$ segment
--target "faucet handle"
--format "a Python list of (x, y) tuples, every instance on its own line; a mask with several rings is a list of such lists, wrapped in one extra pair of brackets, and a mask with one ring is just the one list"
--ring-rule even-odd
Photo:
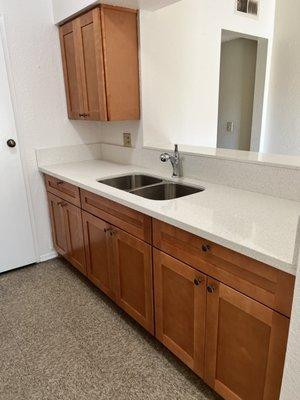
[(178, 152), (178, 144), (176, 144), (174, 145), (175, 149), (174, 148), (175, 152)]
[(170, 155), (167, 153), (162, 153), (160, 156), (161, 163), (162, 162), (166, 162), (170, 159)]

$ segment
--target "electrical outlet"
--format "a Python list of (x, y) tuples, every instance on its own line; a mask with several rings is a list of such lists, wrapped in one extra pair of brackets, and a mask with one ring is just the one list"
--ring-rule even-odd
[(123, 133), (123, 146), (126, 147), (132, 147), (131, 134), (132, 133)]
[(232, 133), (234, 130), (234, 123), (232, 122), (227, 122), (227, 124), (226, 129), (228, 133)]

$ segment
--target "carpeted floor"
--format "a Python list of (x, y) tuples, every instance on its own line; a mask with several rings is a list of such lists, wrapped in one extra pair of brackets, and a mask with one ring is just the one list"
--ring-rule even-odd
[(104, 399), (117, 400), (145, 399), (188, 400), (219, 399), (202, 381), (172, 355), (159, 343), (122, 312), (83, 277), (72, 269), (64, 260), (56, 260), (7, 273), (0, 275), (0, 400), (46, 400), (50, 399), (77, 400), (100, 400)]

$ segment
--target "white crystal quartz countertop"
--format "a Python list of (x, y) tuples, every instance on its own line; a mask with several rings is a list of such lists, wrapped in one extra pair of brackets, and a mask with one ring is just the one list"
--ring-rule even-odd
[(298, 250), (300, 238), (299, 220), (300, 212), (300, 202), (285, 200), (253, 192), (236, 189), (230, 187), (191, 179), (182, 178), (175, 180), (182, 183), (205, 187), (205, 191), (177, 199), (164, 201), (149, 200), (127, 192), (119, 190), (97, 182), (96, 180), (134, 173), (143, 173), (171, 180), (170, 176), (155, 173), (149, 169), (97, 160), (79, 162), (40, 167), (40, 171), (112, 200), (165, 222), (219, 244), (289, 273), (296, 275)]

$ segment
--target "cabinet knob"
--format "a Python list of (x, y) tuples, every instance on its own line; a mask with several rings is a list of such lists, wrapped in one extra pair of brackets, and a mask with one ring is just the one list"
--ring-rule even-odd
[(207, 252), (210, 251), (211, 247), (209, 246), (211, 245), (205, 244), (203, 245), (202, 246), (202, 250), (203, 252)]
[(194, 281), (195, 286), (199, 286), (201, 283), (202, 282), (201, 278), (195, 278)]
[(210, 285), (207, 286), (207, 291), (210, 293), (214, 293), (215, 289), (214, 286)]
[(7, 146), (11, 148), (12, 148), (16, 147), (16, 143), (15, 140), (11, 139), (10, 138), (7, 142)]

